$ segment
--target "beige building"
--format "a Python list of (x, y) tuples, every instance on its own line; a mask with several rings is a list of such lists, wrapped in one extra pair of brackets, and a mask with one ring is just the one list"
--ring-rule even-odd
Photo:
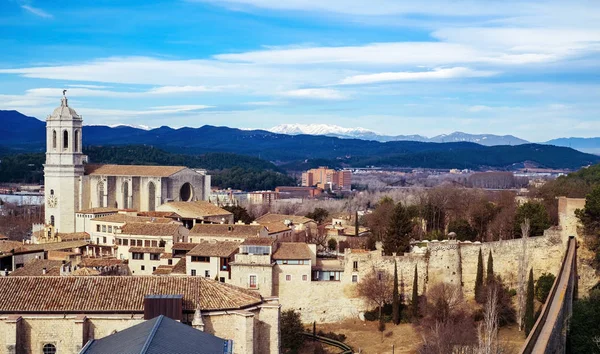
[(127, 223), (117, 231), (115, 235), (116, 257), (122, 259), (127, 259), (130, 247), (159, 247), (164, 248), (164, 252), (171, 253), (172, 246), (176, 242), (185, 242), (189, 231), (183, 226), (178, 224), (152, 223), (137, 223)]
[(135, 247), (130, 247), (128, 251), (129, 268), (130, 268), (132, 275), (152, 275), (161, 264), (161, 255), (165, 253), (165, 247)]
[(234, 354), (263, 353), (279, 354), (279, 321), (280, 307), (276, 299), (262, 298), (259, 294), (201, 277), (167, 277), (145, 276), (138, 277), (58, 276), (40, 277), (0, 277), (0, 352), (9, 354), (32, 353), (43, 353), (43, 347), (62, 354), (77, 354), (89, 340), (101, 338), (143, 322), (147, 295), (180, 295), (179, 309), (182, 322), (195, 328), (225, 339), (232, 339)]
[(70, 233), (78, 231), (85, 231), (86, 225), (85, 219), (94, 217), (93, 213), (82, 212), (77, 216), (77, 212), (92, 208), (104, 208), (135, 209), (139, 211), (153, 211), (159, 206), (170, 201), (194, 201), (207, 200), (210, 193), (210, 176), (203, 171), (197, 171), (181, 166), (141, 166), (88, 164), (87, 157), (82, 154), (83, 139), (82, 134), (83, 119), (73, 108), (69, 107), (67, 98), (63, 96), (61, 103), (46, 120), (46, 162), (44, 166), (45, 192), (46, 207), (45, 212), (45, 225), (53, 226), (59, 233)]
[(242, 242), (246, 239), (256, 237), (269, 237), (269, 232), (264, 226), (258, 225), (230, 224), (196, 224), (190, 231), (188, 238), (189, 242), (196, 243), (203, 241), (217, 241), (221, 242), (225, 241), (236, 242)]
[(158, 211), (175, 213), (179, 216), (179, 220), (190, 230), (194, 225), (202, 223), (229, 224), (233, 224), (234, 220), (232, 213), (206, 201), (200, 201), (191, 203), (187, 202), (170, 202), (162, 205), (157, 208)]
[(193, 276), (200, 276), (217, 280), (224, 283), (231, 283), (231, 273), (230, 264), (234, 259), (234, 255), (239, 251), (240, 242), (208, 242), (204, 241), (199, 243), (186, 254), (187, 274)]

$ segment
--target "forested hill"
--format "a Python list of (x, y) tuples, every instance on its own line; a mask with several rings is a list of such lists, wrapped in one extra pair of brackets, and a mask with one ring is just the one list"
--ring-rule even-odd
[[(83, 133), (84, 145), (100, 146), (147, 145), (178, 154), (204, 154), (214, 152), (240, 154), (258, 157), (266, 160), (292, 163), (299, 161), (320, 159), (333, 164), (358, 167), (371, 166), (446, 168), (494, 169), (509, 169), (522, 166), (526, 163), (531, 166), (559, 169), (574, 169), (600, 162), (600, 156), (587, 154), (568, 148), (548, 145), (532, 144), (513, 146), (484, 146), (473, 143), (460, 142), (452, 143), (433, 143), (410, 141), (379, 142), (355, 139), (343, 139), (325, 136), (277, 134), (261, 130), (243, 130), (225, 127), (205, 126), (198, 128), (173, 129), (168, 127), (146, 130), (130, 127), (84, 126)], [(19, 151), (43, 151), (45, 144), (45, 123), (14, 111), (0, 111), (0, 145)]]
[[(296, 181), (283, 173), (272, 163), (253, 157), (228, 153), (210, 153), (202, 155), (194, 155), (174, 154), (149, 146), (116, 146), (102, 147), (95, 146), (91, 147), (85, 147), (83, 153), (88, 155), (90, 162), (97, 163), (153, 165), (178, 165), (209, 170), (213, 177), (213, 185), (218, 187), (251, 190), (273, 189), (280, 185), (295, 185)], [(10, 154), (4, 149), (0, 164), (0, 182), (43, 183), (43, 165), (45, 158), (45, 153), (32, 153)]]

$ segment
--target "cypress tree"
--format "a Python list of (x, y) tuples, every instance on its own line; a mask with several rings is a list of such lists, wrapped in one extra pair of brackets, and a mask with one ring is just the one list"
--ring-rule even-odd
[(392, 312), (392, 319), (394, 324), (398, 325), (400, 321), (399, 295), (398, 286), (398, 277), (397, 264), (395, 259), (394, 266), (395, 264), (394, 273), (393, 289)]
[(387, 228), (385, 236), (383, 240), (383, 250), (386, 255), (391, 255), (395, 252), (399, 255), (404, 252), (408, 252), (410, 248), (410, 238), (413, 227), (412, 220), (406, 208), (399, 202), (395, 207)]
[(418, 278), (417, 267), (415, 264), (415, 269), (413, 285), (412, 294), (412, 315), (415, 320), (418, 316), (419, 309), (418, 288)]
[(486, 281), (488, 284), (492, 281), (494, 280), (493, 258), (491, 250), (490, 250), (488, 258), (487, 267), (487, 276)]
[(359, 235), (359, 226), (358, 211), (356, 211), (355, 214), (355, 236), (358, 237)]
[(535, 323), (534, 312), (534, 288), (533, 271), (534, 270), (530, 269), (529, 277), (527, 286), (526, 301), (526, 305), (524, 319), (524, 324), (525, 334), (528, 336)]
[(485, 299), (484, 298), (483, 274), (483, 258), (481, 248), (479, 251), (477, 267), (477, 272), (476, 276), (474, 292), (475, 292), (475, 298), (476, 302), (481, 303), (483, 303)]

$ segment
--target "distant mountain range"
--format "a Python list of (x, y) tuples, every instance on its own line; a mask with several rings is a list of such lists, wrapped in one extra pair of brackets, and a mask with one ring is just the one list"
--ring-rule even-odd
[[(488, 168), (513, 169), (527, 166), (560, 169), (574, 169), (600, 162), (600, 157), (584, 153), (568, 148), (537, 144), (485, 146), (471, 142), (466, 139), (492, 140), (490, 135), (483, 136), (452, 134), (439, 138), (444, 143), (398, 140), (383, 142), (370, 139), (344, 138), (320, 135), (290, 135), (261, 130), (246, 130), (205, 125), (199, 128), (183, 128), (175, 129), (165, 126), (149, 130), (128, 126), (93, 126), (83, 127), (84, 146), (150, 145), (171, 152), (187, 154), (202, 154), (210, 152), (227, 152), (252, 156), (301, 169), (320, 164), (335, 166), (375, 166), (484, 169)], [(45, 122), (32, 117), (27, 117), (16, 111), (0, 111), (0, 154), (19, 152), (45, 151)]]
[(363, 128), (346, 128), (335, 125), (321, 124), (282, 124), (269, 129), (270, 132), (282, 134), (293, 135), (303, 134), (332, 136), (342, 138), (350, 138), (383, 142), (396, 141), (408, 141), (431, 142), (441, 143), (448, 142), (471, 142), (486, 146), (505, 145), (517, 145), (530, 143), (527, 141), (511, 135), (506, 135), (502, 136), (490, 134), (471, 134), (460, 132), (454, 132), (450, 134), (444, 134), (435, 136), (430, 138), (420, 135), (400, 135), (394, 136), (381, 134), (377, 132)]

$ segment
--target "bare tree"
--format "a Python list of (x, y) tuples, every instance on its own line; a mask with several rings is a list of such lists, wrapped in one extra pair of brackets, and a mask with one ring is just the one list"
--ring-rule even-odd
[(483, 319), (478, 326), (478, 344), (476, 352), (478, 354), (499, 354), (498, 331), (498, 288), (494, 285), (488, 292), (483, 314)]
[(527, 274), (528, 265), (527, 252), (527, 242), (530, 232), (530, 221), (527, 217), (521, 225), (522, 238), (521, 241), (521, 253), (519, 256), (519, 263), (517, 285), (517, 322), (521, 332), (524, 328), (524, 319), (526, 303), (526, 296)]
[(358, 283), (357, 288), (358, 294), (366, 299), (370, 304), (379, 307), (379, 318), (381, 319), (383, 306), (387, 303), (391, 303), (393, 295), (393, 277), (389, 272), (376, 270), (374, 266), (373, 270)]

